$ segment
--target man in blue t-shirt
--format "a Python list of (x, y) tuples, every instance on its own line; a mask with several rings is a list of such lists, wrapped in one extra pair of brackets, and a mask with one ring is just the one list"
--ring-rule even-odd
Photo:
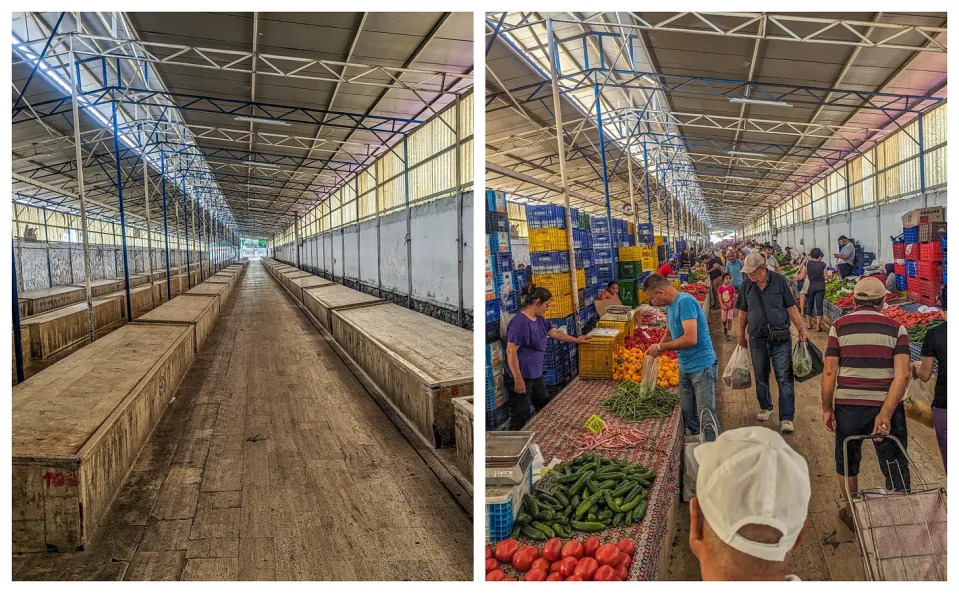
[[(652, 304), (658, 306), (666, 306), (667, 330), (661, 342), (650, 347), (645, 354), (658, 357), (664, 351), (673, 350), (677, 352), (679, 371), (679, 390), (685, 425), (694, 436), (700, 433), (699, 413), (707, 409), (712, 416), (706, 415), (707, 423), (702, 429), (708, 440), (714, 440), (720, 430), (715, 408), (715, 385), (718, 375), (718, 361), (711, 342), (705, 312), (696, 299), (691, 294), (678, 292), (665, 277), (654, 273), (645, 279), (643, 289)], [(716, 422), (715, 431), (712, 425), (713, 418)]]

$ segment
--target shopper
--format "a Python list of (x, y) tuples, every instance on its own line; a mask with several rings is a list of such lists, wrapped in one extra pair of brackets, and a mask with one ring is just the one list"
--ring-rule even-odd
[(711, 301), (711, 309), (719, 309), (717, 288), (719, 287), (724, 270), (722, 262), (718, 257), (710, 251), (710, 252), (701, 258), (705, 265), (706, 269), (709, 274)]
[(684, 248), (680, 254), (680, 260), (679, 258), (681, 268), (690, 268), (693, 264), (693, 258), (689, 248)]
[(743, 262), (736, 250), (731, 250), (727, 255), (725, 270), (731, 275), (731, 284), (738, 292), (743, 280), (742, 270), (743, 266)]
[(777, 241), (778, 240), (773, 239), (771, 247), (772, 247), (774, 253), (781, 253), (782, 249), (779, 245)]
[(806, 534), (811, 487), (808, 465), (802, 456), (792, 449), (781, 436), (766, 428), (752, 426), (726, 431), (714, 442), (697, 446), (693, 453), (699, 465), (696, 482), (697, 490), (689, 505), (690, 521), (689, 545), (700, 564), (702, 580), (707, 581), (797, 581), (798, 577), (786, 573), (792, 554), (802, 543)]
[[(691, 434), (696, 435), (700, 433), (699, 416), (702, 410), (708, 410), (719, 423), (715, 408), (715, 385), (718, 375), (718, 360), (712, 345), (705, 313), (695, 297), (687, 293), (677, 291), (664, 276), (653, 274), (644, 279), (643, 289), (654, 306), (666, 306), (667, 329), (660, 343), (651, 345), (645, 354), (655, 357), (666, 351), (676, 351), (679, 370), (679, 382), (680, 400), (684, 421)], [(719, 428), (711, 422), (702, 428), (705, 436), (714, 439)]]
[(601, 294), (598, 300), (611, 300), (618, 297), (619, 287), (618, 282), (614, 281), (610, 281), (607, 286), (606, 290)]
[[(925, 382), (929, 381), (932, 375), (934, 361), (939, 364), (932, 406), (934, 427), (944, 467), (947, 471), (947, 420), (946, 397), (947, 393), (946, 376), (947, 361), (946, 354), (946, 343), (947, 337), (946, 322), (927, 332), (922, 345), (921, 360), (912, 365), (912, 376)], [(944, 284), (939, 293), (939, 303), (943, 319), (946, 320), (947, 294), (946, 286)]]
[(527, 283), (522, 292), (524, 307), (510, 321), (507, 327), (506, 346), (507, 363), (504, 378), (510, 409), (510, 430), (519, 430), (529, 420), (531, 407), (538, 413), (549, 401), (544, 376), (544, 361), (548, 338), (579, 344), (589, 342), (589, 337), (573, 337), (552, 327), (549, 321), (543, 317), (552, 296), (547, 289)]
[(736, 289), (732, 284), (732, 277), (730, 273), (726, 272), (723, 277), (723, 283), (718, 290), (721, 312), (721, 318), (724, 335), (727, 339), (731, 339), (729, 335), (735, 312), (736, 296)]
[(838, 261), (837, 268), (842, 279), (853, 275), (854, 271), (855, 247), (845, 235), (841, 235), (838, 240), (840, 247), (839, 253), (833, 255)]
[(781, 273), (781, 269), (777, 259), (775, 258), (774, 253), (774, 248), (770, 245), (763, 245), (763, 252), (765, 259), (767, 268), (772, 272)]
[(745, 259), (743, 273), (747, 278), (743, 283), (737, 299), (737, 308), (744, 313), (738, 316), (738, 344), (747, 348), (747, 326), (749, 334), (748, 344), (756, 379), (756, 391), (760, 410), (755, 419), (762, 422), (770, 418), (773, 408), (769, 386), (770, 369), (774, 372), (779, 391), (779, 410), (780, 430), (785, 433), (794, 432), (793, 420), (795, 412), (794, 384), (789, 326), (790, 320), (798, 331), (798, 339), (804, 342), (807, 338), (788, 280), (782, 275), (769, 271), (761, 255), (753, 253)]
[[(821, 386), (823, 417), (826, 430), (835, 433), (834, 458), (840, 490), (846, 501), (846, 479), (852, 492), (857, 492), (862, 440), (848, 442), (848, 476), (845, 476), (844, 441), (847, 437), (863, 435), (894, 435), (906, 448), (907, 444), (906, 416), (901, 402), (910, 374), (909, 334), (900, 323), (880, 313), (886, 294), (885, 286), (877, 279), (868, 277), (858, 281), (853, 290), (855, 309), (834, 322), (828, 337)], [(910, 487), (910, 467), (899, 446), (889, 439), (873, 441), (887, 490), (905, 491)], [(849, 502), (840, 512), (840, 518), (850, 529), (855, 530)]]
[(804, 313), (807, 320), (806, 329), (815, 329), (821, 332), (827, 331), (823, 324), (823, 314), (825, 287), (830, 275), (826, 265), (822, 260), (824, 255), (821, 249), (815, 247), (810, 253), (811, 258), (799, 271), (796, 276), (796, 281), (805, 281), (809, 285), (804, 287), (806, 294), (804, 306)]
[(897, 277), (895, 273), (895, 268), (894, 264), (886, 264), (885, 266), (886, 280), (885, 285), (888, 292), (895, 294), (898, 289), (896, 283)]

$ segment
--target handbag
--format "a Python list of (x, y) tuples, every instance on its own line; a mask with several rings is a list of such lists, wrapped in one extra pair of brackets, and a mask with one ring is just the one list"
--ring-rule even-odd
[[(788, 322), (784, 324), (770, 325), (768, 322), (768, 317), (763, 297), (760, 292), (758, 299), (760, 303), (761, 313), (763, 320), (763, 324), (766, 331), (766, 341), (771, 344), (778, 344), (787, 343), (791, 340), (791, 336)], [(750, 287), (754, 290), (759, 291), (758, 286), (753, 282)]]

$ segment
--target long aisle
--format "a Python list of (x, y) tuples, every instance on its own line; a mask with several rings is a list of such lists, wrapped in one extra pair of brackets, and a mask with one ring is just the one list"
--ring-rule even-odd
[[(864, 576), (855, 535), (837, 518), (842, 502), (839, 494), (834, 462), (834, 434), (826, 431), (823, 425), (820, 398), (820, 381), (818, 377), (804, 383), (795, 383), (796, 413), (794, 420), (795, 432), (784, 439), (807, 460), (811, 477), (811, 495), (809, 520), (805, 542), (793, 556), (790, 572), (805, 580), (864, 580)], [(777, 410), (769, 421), (762, 423), (755, 420), (758, 407), (754, 387), (746, 390), (729, 390), (720, 379), (716, 387), (717, 411), (722, 429), (728, 429), (751, 425), (763, 425), (778, 431), (778, 389), (772, 377), (772, 399)], [(923, 478), (934, 483), (945, 483), (945, 476), (933, 430), (910, 420), (908, 424), (909, 440), (907, 447)], [(667, 574), (669, 580), (700, 580), (699, 564), (688, 547), (689, 517), (687, 504), (681, 504), (677, 520), (677, 529)], [(711, 311), (708, 315), (711, 337), (719, 359), (721, 373), (736, 346), (736, 339), (725, 340), (717, 311)], [(882, 478), (872, 446), (864, 443), (860, 479), (861, 486), (881, 485)], [(824, 352), (827, 333), (811, 331), (809, 337)]]
[(472, 522), (281, 287), (269, 276), (260, 263), (253, 260), (156, 429), (124, 483), (96, 540), (84, 552), (13, 557), (14, 579), (206, 580), (389, 580), (472, 579)]

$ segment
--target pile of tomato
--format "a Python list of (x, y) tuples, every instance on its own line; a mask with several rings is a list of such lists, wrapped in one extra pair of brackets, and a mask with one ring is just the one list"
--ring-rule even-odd
[[(851, 308), (855, 307), (855, 299), (851, 294), (846, 296), (842, 297), (835, 302), (835, 305), (840, 308)], [(885, 298), (886, 301), (896, 298), (896, 296), (891, 294), (887, 294)]]
[(522, 575), (519, 580), (532, 581), (623, 581), (627, 579), (635, 550), (634, 543), (626, 538), (614, 543), (601, 544), (599, 537), (593, 537), (583, 542), (574, 539), (565, 542), (558, 537), (546, 541), (541, 548), (532, 545), (522, 546), (514, 539), (506, 539), (497, 543), (495, 549), (487, 544), (485, 565), (486, 581), (514, 581), (518, 579), (508, 576), (503, 569), (504, 564)]
[[(665, 334), (665, 329), (661, 328), (643, 328), (636, 329), (634, 335), (625, 340), (625, 348), (631, 350), (638, 349), (644, 351), (648, 350), (650, 345), (660, 343)], [(663, 353), (670, 358), (675, 359), (677, 355), (675, 351), (668, 351)]]
[(689, 283), (682, 286), (683, 291), (693, 295), (697, 300), (702, 301), (706, 299), (706, 296), (709, 291), (709, 287), (705, 284), (697, 284)]
[(886, 307), (882, 312), (885, 315), (902, 324), (907, 330), (917, 325), (922, 325), (934, 320), (941, 319), (941, 312), (911, 313), (897, 306)]

